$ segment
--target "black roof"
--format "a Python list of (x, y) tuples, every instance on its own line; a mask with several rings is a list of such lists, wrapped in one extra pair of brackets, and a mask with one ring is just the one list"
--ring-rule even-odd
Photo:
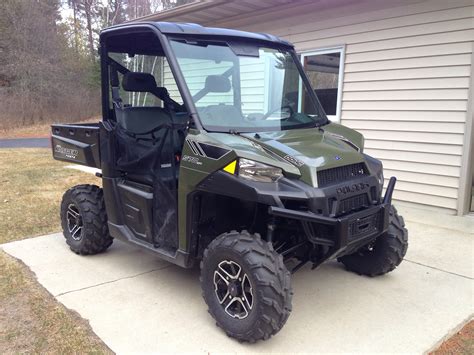
[(175, 35), (194, 35), (206, 37), (227, 37), (248, 39), (267, 42), (272, 42), (281, 45), (293, 47), (291, 43), (276, 36), (264, 33), (255, 33), (231, 29), (206, 27), (193, 23), (152, 22), (140, 22), (130, 22), (109, 27), (103, 30), (102, 33), (109, 33), (118, 30), (122, 30), (129, 28), (144, 26), (152, 26), (159, 30), (162, 33), (166, 35), (170, 34)]

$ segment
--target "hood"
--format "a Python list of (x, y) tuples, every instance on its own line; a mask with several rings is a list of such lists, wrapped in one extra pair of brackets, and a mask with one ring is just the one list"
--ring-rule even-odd
[(316, 171), (365, 161), (362, 153), (363, 145), (363, 137), (358, 132), (337, 124), (331, 123), (320, 128), (308, 129), (300, 129), (271, 132), (248, 133), (230, 136), (226, 134), (216, 133), (214, 137), (234, 150), (239, 156), (282, 168), (287, 174), (299, 176), (301, 180), (313, 186), (317, 186)]

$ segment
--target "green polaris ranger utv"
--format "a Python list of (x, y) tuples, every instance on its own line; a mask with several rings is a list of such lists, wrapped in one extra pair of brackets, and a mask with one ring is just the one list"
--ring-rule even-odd
[(77, 185), (65, 193), (61, 205), (61, 221), (66, 241), (72, 251), (83, 256), (104, 252), (116, 238), (142, 248), (184, 268), (200, 265), (203, 297), (218, 325), (231, 337), (250, 342), (269, 338), (283, 327), (292, 309), (290, 274), (307, 264), (315, 268), (326, 260), (337, 259), (349, 270), (361, 275), (378, 276), (394, 270), (403, 260), (408, 244), (404, 222), (391, 203), (396, 179), (391, 177), (383, 195), (384, 178), (381, 162), (363, 153), (365, 140), (358, 132), (329, 121), (299, 61), (292, 44), (271, 35), (185, 24), (150, 22), (138, 22), (110, 27), (100, 34), (103, 120), (96, 124), (57, 124), (52, 126), (52, 146), (54, 158), (101, 169), (102, 188), (91, 185)]

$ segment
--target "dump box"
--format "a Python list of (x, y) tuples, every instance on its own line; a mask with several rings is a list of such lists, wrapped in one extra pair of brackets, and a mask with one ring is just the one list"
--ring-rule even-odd
[(54, 159), (84, 165), (91, 167), (100, 168), (99, 134), (100, 130), (99, 123), (88, 123), (86, 124), (56, 124), (52, 125), (51, 145)]

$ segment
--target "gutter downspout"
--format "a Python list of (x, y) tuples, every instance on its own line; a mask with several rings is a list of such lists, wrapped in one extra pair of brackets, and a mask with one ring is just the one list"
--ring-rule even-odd
[(458, 192), (457, 209), (457, 215), (461, 216), (470, 212), (470, 206), (472, 190), (473, 170), (474, 166), (472, 161), (474, 157), (474, 145), (473, 141), (474, 137), (474, 126), (473, 122), (474, 106), (474, 42), (472, 42), (471, 62), (470, 85), (468, 95), (468, 99), (466, 116), (462, 158), (461, 165), (461, 174)]

